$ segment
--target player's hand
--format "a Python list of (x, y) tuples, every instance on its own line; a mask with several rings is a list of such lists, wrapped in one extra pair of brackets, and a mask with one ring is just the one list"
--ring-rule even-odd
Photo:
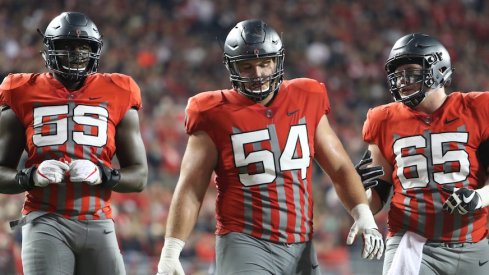
[(371, 153), (370, 150), (366, 150), (360, 162), (355, 165), (355, 168), (360, 177), (366, 191), (367, 190), (377, 185), (378, 183), (377, 179), (383, 175), (384, 175), (383, 167), (381, 166), (365, 167), (372, 163)]
[(77, 160), (74, 160), (69, 164), (70, 182), (81, 182), (86, 183), (90, 185), (96, 185), (102, 183), (102, 181), (100, 169), (97, 165), (90, 161), (85, 159), (81, 159)]
[(158, 266), (158, 270), (157, 275), (185, 275), (183, 268), (178, 258), (176, 259), (171, 259), (160, 257), (160, 260)]
[(372, 214), (369, 208), (366, 204), (360, 204), (352, 209), (351, 213), (355, 221), (350, 230), (347, 240), (347, 245), (352, 245), (357, 235), (357, 234), (361, 233), (364, 241), (363, 245), (362, 254), (362, 258), (366, 258), (370, 260), (375, 258), (379, 259), (382, 257), (384, 249), (384, 242), (382, 234), (379, 231)]
[(44, 187), (50, 184), (58, 184), (64, 181), (65, 173), (69, 170), (69, 166), (65, 163), (57, 160), (45, 160), (38, 166), (34, 174), (33, 179), (34, 185), (40, 187)]
[(166, 237), (164, 246), (161, 253), (160, 260), (158, 264), (158, 270), (156, 275), (185, 275), (183, 268), (179, 260), (179, 256), (182, 249), (185, 243), (181, 240), (174, 238), (170, 237)]
[(443, 186), (444, 190), (451, 193), (450, 197), (445, 201), (443, 205), (443, 209), (450, 212), (451, 215), (456, 209), (462, 216), (470, 212), (473, 212), (481, 208), (482, 208), (482, 201), (479, 194), (474, 190), (466, 188), (458, 188)]

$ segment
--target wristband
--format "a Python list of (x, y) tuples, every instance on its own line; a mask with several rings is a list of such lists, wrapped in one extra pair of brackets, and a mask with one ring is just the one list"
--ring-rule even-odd
[(365, 228), (373, 228), (378, 229), (377, 225), (375, 221), (372, 213), (368, 205), (364, 203), (361, 203), (352, 208), (351, 212), (351, 216), (354, 218), (355, 222), (357, 222), (361, 219), (363, 219), (363, 221)]
[(18, 172), (15, 177), (15, 181), (19, 184), (24, 191), (28, 191), (33, 189), (35, 186), (33, 179), (33, 174), (37, 168), (38, 167), (33, 166), (32, 167), (23, 169), (19, 171)]
[(381, 179), (377, 179), (378, 183), (377, 185), (372, 188), (377, 192), (382, 202), (382, 206), (384, 206), (387, 201), (388, 201), (393, 185), (390, 183), (386, 181)]
[(104, 165), (101, 163), (99, 163), (99, 167), (102, 175), (102, 181), (101, 186), (108, 189), (112, 189), (117, 186), (120, 182), (121, 177), (119, 169), (113, 169)]
[(164, 248), (163, 246), (162, 253), (162, 257), (166, 258), (177, 259), (178, 259), (181, 252), (185, 244), (185, 242), (179, 239), (171, 237), (165, 237)]

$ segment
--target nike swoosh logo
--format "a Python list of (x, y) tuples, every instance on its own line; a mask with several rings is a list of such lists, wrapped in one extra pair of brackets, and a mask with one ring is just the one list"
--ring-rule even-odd
[(479, 261), (479, 266), (483, 266), (484, 265), (488, 262), (489, 262), (489, 260), (485, 260), (487, 261)]
[(314, 270), (319, 266), (317, 263), (316, 265), (312, 265), (312, 270)]
[(89, 100), (94, 100), (99, 99), (102, 97), (89, 97)]
[(287, 116), (291, 116), (299, 111), (297, 110), (293, 110), (295, 111), (287, 112)]
[(105, 234), (109, 234), (113, 232), (113, 230), (110, 230), (104, 229), (103, 233)]
[(465, 197), (465, 195), (462, 196), (463, 198), (464, 203), (468, 204), (473, 198), (475, 194), (475, 192), (471, 192), (473, 193), (468, 197)]
[(445, 124), (449, 124), (459, 119), (458, 117), (456, 118), (450, 119), (450, 121), (447, 117), (445, 120)]

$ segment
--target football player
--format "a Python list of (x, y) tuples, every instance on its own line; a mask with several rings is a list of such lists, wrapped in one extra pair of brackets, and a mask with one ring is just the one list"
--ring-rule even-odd
[[(107, 74), (97, 73), (102, 47), (102, 37), (94, 23), (86, 15), (76, 12), (63, 12), (51, 21), (42, 35), (44, 47), (42, 54), (49, 72), (45, 73), (21, 73), (8, 75), (0, 86), (0, 104), (2, 108), (0, 119), (0, 192), (8, 194), (27, 192), (21, 218), (12, 225), (22, 226), (22, 258), (24, 274), (126, 274), (116, 238), (110, 200), (112, 191), (121, 192), (141, 192), (145, 186), (147, 175), (146, 155), (139, 128), (138, 111), (141, 107), (140, 89), (131, 77), (120, 74)], [(26, 168), (16, 171), (24, 148), (27, 152)], [(111, 161), (116, 154), (121, 169), (112, 168)]]
[(489, 92), (453, 92), (448, 96), (444, 88), (451, 80), (453, 69), (448, 51), (437, 39), (425, 34), (413, 33), (402, 37), (395, 43), (385, 65), (390, 90), (395, 102), (370, 109), (363, 128), (363, 138), (369, 145), (373, 165), (381, 166), (386, 173), (371, 190), (370, 203), (373, 213), (379, 211), (386, 202), (390, 200), (390, 208), (388, 214), (388, 236), (383, 271), (386, 274), (413, 274), (489, 274), (489, 250), (487, 225), (489, 198), (489, 186), (485, 186), (485, 166), (480, 163), (477, 157), (477, 150), (489, 136)]
[(253, 19), (239, 22), (228, 34), (224, 44), (224, 63), (230, 74), (232, 88), (201, 93), (189, 99), (186, 111), (186, 128), (189, 138), (181, 169), (180, 176), (171, 204), (167, 225), (165, 242), (158, 267), (158, 274), (185, 274), (178, 257), (194, 226), (212, 174), (216, 174), (215, 183), (217, 187), (216, 214), (217, 221), (216, 266), (217, 274), (321, 274), (312, 242), (313, 226), (312, 161), (316, 160), (331, 177), (339, 197), (356, 221), (348, 238), (348, 244), (352, 243), (358, 233), (363, 235), (364, 243), (362, 256), (369, 259), (380, 258), (383, 252), (383, 240), (367, 204), (367, 200), (359, 176), (335, 133), (330, 126), (326, 115), (331, 111), (325, 85), (314, 80), (303, 78), (284, 81), (284, 50), (281, 39), (277, 32), (261, 20)]

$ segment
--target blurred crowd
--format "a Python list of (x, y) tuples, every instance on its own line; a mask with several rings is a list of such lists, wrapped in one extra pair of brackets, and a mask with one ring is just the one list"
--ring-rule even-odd
[[(150, 175), (147, 189), (141, 194), (114, 194), (112, 202), (115, 214), (116, 227), (128, 274), (152, 274), (155, 270), (161, 248), (168, 208), (177, 179), (182, 155), (187, 139), (183, 126), (184, 110), (188, 97), (204, 91), (231, 87), (228, 76), (222, 61), (222, 45), (228, 31), (239, 21), (250, 18), (261, 18), (280, 32), (286, 49), (285, 78), (306, 77), (314, 78), (326, 83), (332, 107), (329, 119), (354, 162), (358, 161), (366, 147), (362, 139), (361, 130), (368, 108), (391, 101), (383, 66), (389, 51), (396, 39), (410, 32), (423, 32), (439, 38), (450, 51), (455, 71), (450, 90), (485, 90), (489, 88), (489, 46), (489, 25), (487, 21), (489, 10), (484, 0), (420, 0), (416, 1), (388, 0), (355, 1), (351, 0), (232, 0), (94, 0), (86, 1), (64, 0), (39, 1), (19, 0), (0, 0), (0, 80), (9, 73), (26, 72), (41, 72), (46, 70), (39, 52), (42, 44), (37, 28), (43, 31), (51, 19), (63, 11), (79, 11), (85, 13), (96, 23), (104, 38), (103, 54), (99, 71), (124, 73), (132, 76), (141, 87), (144, 107), (140, 114), (143, 136), (148, 156)], [(337, 200), (329, 178), (315, 168), (315, 242), (323, 274), (379, 274), (382, 262), (367, 262), (359, 259), (359, 241), (353, 248), (344, 245), (352, 220)], [(211, 269), (214, 255), (214, 208), (215, 188), (211, 184), (196, 227), (182, 254), (184, 266), (189, 274), (205, 274)], [(19, 217), (24, 195), (0, 195), (0, 274), (20, 274), (20, 231), (10, 231), (8, 221)], [(385, 212), (376, 216), (381, 229), (385, 231)]]

